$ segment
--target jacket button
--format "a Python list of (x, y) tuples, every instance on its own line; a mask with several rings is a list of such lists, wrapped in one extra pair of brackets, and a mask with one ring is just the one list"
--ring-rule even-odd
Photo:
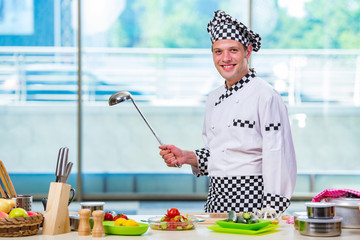
[(212, 126), (211, 125), (211, 129), (214, 129), (216, 127)]
[(236, 100), (236, 103), (239, 103), (239, 100)]
[(230, 125), (232, 124), (228, 124), (228, 127), (232, 126)]

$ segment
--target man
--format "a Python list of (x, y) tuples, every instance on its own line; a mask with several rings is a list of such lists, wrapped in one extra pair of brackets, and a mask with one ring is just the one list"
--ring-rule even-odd
[(209, 23), (207, 29), (211, 37), (213, 58), (216, 69), (225, 80), (225, 85), (221, 86), (210, 93), (207, 100), (203, 134), (205, 147), (194, 151), (184, 151), (172, 145), (166, 145), (160, 146), (160, 154), (169, 167), (185, 164), (191, 164), (194, 176), (209, 176), (210, 180), (208, 196), (205, 206), (205, 212), (227, 212), (231, 210), (238, 212), (249, 212), (269, 206), (280, 212), (285, 211), (290, 204), (290, 199), (294, 189), (296, 180), (296, 162), (289, 121), (286, 107), (280, 96), (269, 84), (257, 77), (255, 71), (248, 68), (248, 61), (253, 50), (258, 51), (261, 45), (261, 38), (236, 19), (222, 11), (216, 11), (214, 17)]

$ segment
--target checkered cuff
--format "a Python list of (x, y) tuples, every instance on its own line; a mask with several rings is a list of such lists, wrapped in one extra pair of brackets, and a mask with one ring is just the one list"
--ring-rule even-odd
[(264, 209), (267, 205), (271, 205), (269, 206), (277, 211), (275, 212), (283, 212), (288, 208), (290, 204), (290, 200), (285, 197), (275, 194), (266, 193), (266, 195), (264, 192), (263, 203), (263, 207)]
[(203, 176), (207, 176), (208, 174), (208, 161), (210, 156), (210, 152), (209, 150), (205, 148), (200, 148), (202, 149), (195, 150), (195, 153), (197, 157), (198, 163), (198, 167), (199, 171), (196, 175), (196, 177)]

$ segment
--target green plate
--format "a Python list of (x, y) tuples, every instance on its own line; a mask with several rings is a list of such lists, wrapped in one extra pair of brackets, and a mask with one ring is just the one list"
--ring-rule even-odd
[(219, 220), (215, 223), (224, 228), (244, 229), (249, 230), (258, 230), (267, 226), (271, 223), (271, 220), (268, 220), (258, 219), (258, 223), (248, 224), (241, 223), (227, 222), (227, 220)]
[(145, 233), (148, 229), (148, 224), (143, 223), (139, 223), (138, 222), (139, 226), (114, 226), (114, 221), (104, 221), (103, 223), (105, 234), (114, 235), (141, 235)]
[(224, 233), (243, 234), (248, 235), (252, 235), (261, 234), (270, 233), (277, 228), (281, 226), (279, 225), (275, 225), (271, 224), (261, 229), (257, 230), (238, 229), (234, 228), (224, 228), (218, 225), (214, 225), (207, 227), (207, 228), (212, 230), (216, 232)]

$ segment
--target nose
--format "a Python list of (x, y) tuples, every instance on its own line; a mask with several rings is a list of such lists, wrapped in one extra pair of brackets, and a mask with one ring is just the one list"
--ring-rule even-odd
[(226, 51), (224, 51), (222, 57), (222, 61), (225, 62), (230, 62), (231, 60), (231, 56), (230, 52)]

